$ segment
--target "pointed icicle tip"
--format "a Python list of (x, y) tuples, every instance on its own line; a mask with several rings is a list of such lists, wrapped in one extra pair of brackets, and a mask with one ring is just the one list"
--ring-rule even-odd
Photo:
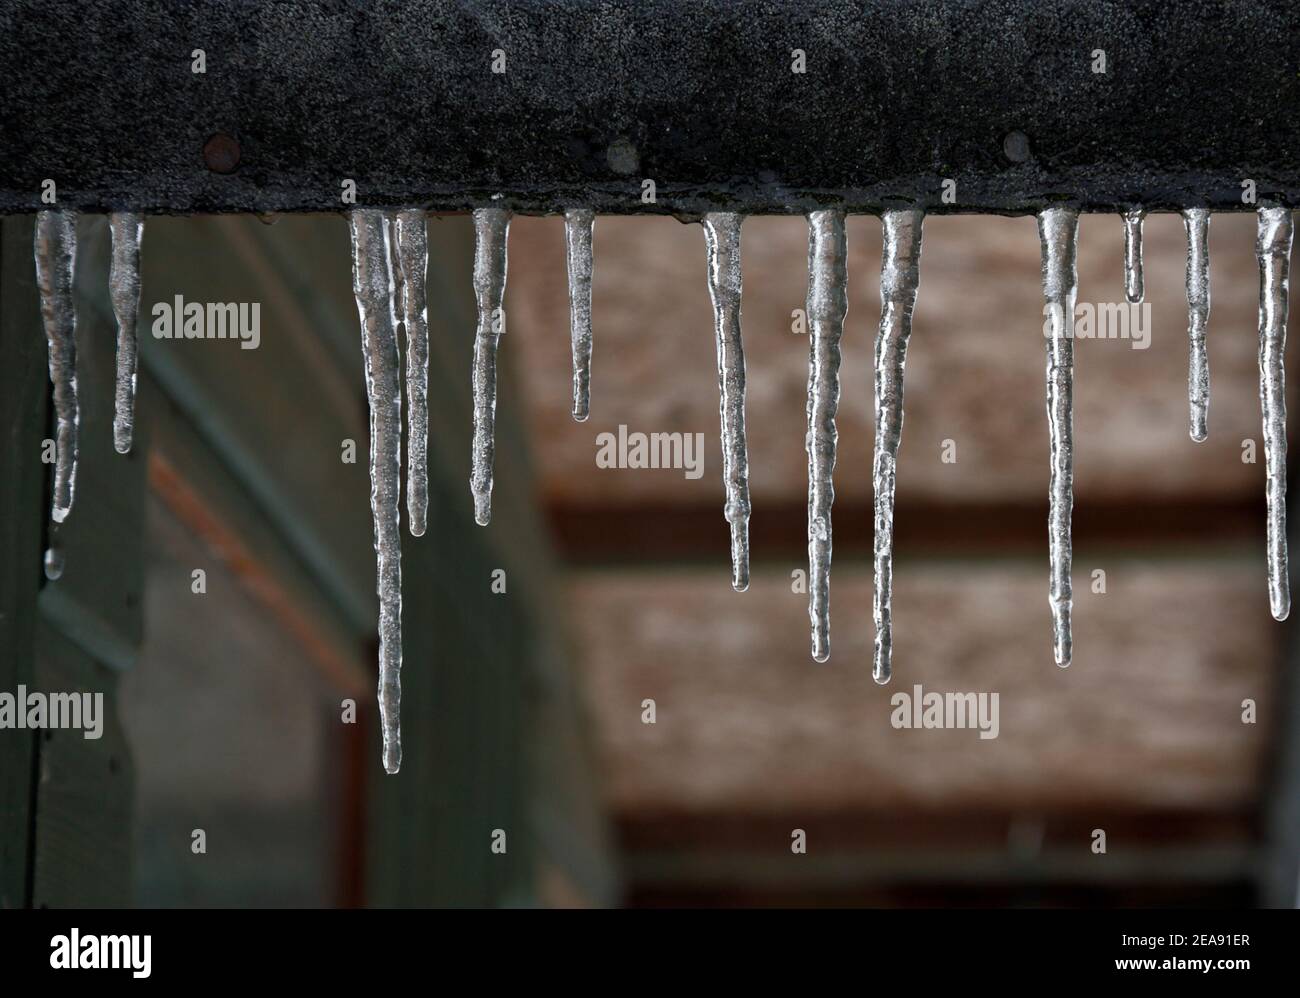
[(591, 309), (592, 304), (593, 242), (595, 215), (592, 209), (576, 208), (565, 212), (565, 230), (571, 339), (572, 369), (572, 415), (575, 421), (584, 422), (589, 418), (591, 367), (593, 340)]
[(1077, 253), (1078, 213), (1074, 208), (1054, 207), (1039, 213), (1038, 220), (1042, 258), (1041, 275), (1050, 324), (1046, 347), (1046, 379), (1050, 450), (1049, 501), (1049, 603), (1053, 612), (1054, 659), (1061, 668), (1068, 667), (1072, 659), (1072, 589), (1073, 423), (1073, 323), (1077, 293)]
[(377, 572), (379, 655), (378, 701), (381, 719), (384, 768), (390, 774), (398, 772), (401, 758), (400, 710), (402, 645), (401, 533), (400, 524), (401, 432), (401, 388), (391, 233), (384, 211), (356, 208), (349, 215), (353, 260), (353, 287), (360, 319), (366, 387), (370, 413), (370, 452), (371, 504)]
[(747, 450), (745, 426), (745, 366), (741, 334), (741, 297), (742, 287), (740, 232), (743, 215), (729, 212), (713, 212), (705, 215), (703, 222), (707, 250), (709, 291), (714, 308), (719, 387), (724, 486), (726, 493), (725, 517), (730, 526), (733, 589), (739, 593), (748, 589), (750, 575), (748, 526), (750, 515)]
[(1291, 604), (1286, 515), (1287, 463), (1287, 427), (1285, 373), (1284, 361), (1288, 307), (1289, 262), (1293, 238), (1293, 219), (1289, 209), (1278, 207), (1262, 207), (1258, 210), (1256, 251), (1260, 274), (1258, 325), (1259, 339), (1259, 379), (1266, 471), (1267, 529), (1267, 562), (1270, 609), (1274, 618), (1280, 621), (1288, 618)]
[(510, 212), (500, 208), (481, 208), (474, 211), (476, 239), (473, 281), (478, 314), (472, 369), (473, 427), (471, 485), (476, 523), (484, 527), (490, 523), (493, 482), (495, 415), (497, 397), (497, 351), (505, 320), (503, 304), (507, 272), (507, 246)]
[(1211, 305), (1208, 241), (1208, 233), (1211, 217), (1209, 209), (1193, 208), (1182, 212), (1187, 239), (1186, 292), (1189, 318), (1188, 329), (1189, 351), (1188, 393), (1189, 407), (1189, 435), (1194, 442), (1204, 442), (1208, 435), (1208, 411), (1210, 387), (1207, 345), (1207, 328)]
[(837, 439), (836, 417), (840, 395), (841, 340), (848, 306), (845, 213), (841, 210), (818, 210), (809, 214), (807, 317), (809, 325), (809, 357), (806, 410), (807, 415), (809, 607), (812, 658), (819, 663), (830, 659), (830, 626), (829, 595), (832, 542), (833, 471), (836, 463)]
[(873, 618), (875, 627), (873, 677), (878, 684), (886, 684), (892, 675), (892, 588), (896, 468), (904, 417), (904, 370), (919, 282), (919, 265), (922, 247), (923, 212), (913, 209), (887, 211), (882, 215), (881, 316), (875, 344), (875, 439), (873, 460), (874, 522), (875, 536), (873, 566)]

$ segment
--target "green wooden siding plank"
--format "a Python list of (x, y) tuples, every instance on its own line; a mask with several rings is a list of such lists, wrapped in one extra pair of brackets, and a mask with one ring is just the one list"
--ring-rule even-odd
[[(41, 562), (47, 468), (39, 459), (45, 428), (47, 401), (47, 360), (36, 295), (32, 249), (33, 221), (29, 215), (0, 219), (0, 346), (0, 430), (6, 470), (0, 477), (0, 691), (15, 692), (18, 685), (31, 683), (34, 672), (35, 605), (42, 576)], [(28, 905), (28, 891), (31, 851), (34, 734), (28, 730), (0, 730), (0, 909)]]

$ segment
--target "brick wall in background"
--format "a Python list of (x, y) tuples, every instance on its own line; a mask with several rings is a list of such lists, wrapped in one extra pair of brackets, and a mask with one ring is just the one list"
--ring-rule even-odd
[[(512, 224), (507, 351), (516, 351), (527, 399), (501, 402), (526, 407), (543, 494), (570, 565), (569, 606), (603, 751), (606, 788), (622, 826), (633, 899), (724, 903), (825, 896), (906, 904), (887, 889), (897, 877), (937, 887), (930, 904), (976, 882), (993, 899), (1008, 881), (1056, 886), (1036, 902), (1075, 898), (1069, 885), (1092, 885), (1112, 901), (1240, 899), (1270, 758), (1282, 627), (1269, 618), (1264, 574), (1263, 465), (1241, 463), (1242, 439), (1260, 439), (1253, 216), (1216, 216), (1211, 231), (1212, 284), (1210, 441), (1188, 439), (1184, 232), (1177, 216), (1151, 215), (1146, 224), (1146, 285), (1152, 324), (1148, 350), (1122, 340), (1079, 341), (1076, 353), (1076, 662), (1064, 673), (1052, 665), (1046, 546), (1047, 443), (1038, 237), (1032, 218), (955, 217), (927, 219), (898, 484), (894, 684), (880, 689), (870, 680), (872, 353), (879, 308), (880, 222), (849, 220), (849, 285), (836, 487), (831, 662), (819, 667), (809, 659), (806, 596), (790, 592), (790, 573), (806, 563), (805, 340), (789, 328), (806, 295), (806, 225), (801, 218), (749, 218), (743, 236), (754, 584), (745, 595), (730, 592), (722, 505), (715, 357), (700, 228), (661, 218), (599, 218), (595, 231), (593, 414), (586, 425), (571, 421), (563, 230), (559, 220), (519, 218)], [(891, 694), (923, 688), (1000, 692), (1001, 735), (983, 742), (970, 731), (902, 732), (888, 726)], [(677, 471), (598, 470), (594, 437), (621, 424), (632, 430), (705, 433), (706, 474), (693, 482)], [(1079, 302), (1123, 302), (1121, 220), (1088, 215), (1081, 220)], [(790, 828), (805, 823), (836, 851), (831, 868), (785, 867)], [(1112, 828), (1111, 864), (1087, 864), (1094, 825)], [(1258, 700), (1260, 724), (1241, 724), (1242, 699)], [(641, 724), (641, 701), (657, 700), (657, 724)], [(1106, 595), (1090, 592), (1093, 569), (1107, 571)], [(957, 463), (939, 460), (944, 439), (956, 441)]]

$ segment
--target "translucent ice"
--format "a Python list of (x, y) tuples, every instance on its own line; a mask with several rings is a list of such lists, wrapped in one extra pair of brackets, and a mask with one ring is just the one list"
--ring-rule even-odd
[(401, 760), (400, 725), (400, 671), (402, 662), (400, 508), (401, 444), (401, 390), (394, 301), (395, 290), (389, 226), (382, 210), (356, 209), (349, 216), (353, 255), (353, 284), (361, 325), (366, 384), (370, 410), (370, 448), (371, 504), (374, 530), (379, 602), (379, 675), (378, 694), (382, 728), (384, 767), (389, 774), (398, 772)]
[(750, 506), (745, 419), (745, 366), (741, 334), (741, 283), (740, 232), (743, 215), (726, 212), (707, 213), (703, 219), (708, 261), (708, 283), (714, 309), (718, 369), (724, 482), (726, 493), (725, 517), (731, 529), (732, 587), (737, 591), (745, 591), (749, 584), (749, 530)]

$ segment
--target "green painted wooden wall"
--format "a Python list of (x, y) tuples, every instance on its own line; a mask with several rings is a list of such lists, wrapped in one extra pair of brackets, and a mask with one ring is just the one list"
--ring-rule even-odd
[[(346, 223), (340, 216), (302, 216), (268, 226), (248, 217), (152, 218), (145, 227), (143, 270), (139, 443), (128, 459), (113, 453), (110, 441), (113, 330), (106, 289), (109, 233), (102, 217), (81, 218), (77, 282), (82, 429), (76, 508), (58, 535), (68, 566), (58, 583), (43, 580), (48, 468), (39, 463), (40, 440), (49, 434), (45, 352), (34, 288), (30, 217), (0, 222), (0, 413), (6, 469), (0, 480), (0, 690), (22, 682), (114, 692), (149, 626), (177, 625), (141, 619), (148, 447), (153, 445), (237, 532), (326, 642), (371, 671), (375, 625), (374, 560), (368, 501), (366, 408)], [(556, 876), (579, 899), (609, 904), (618, 892), (587, 730), (574, 683), (546, 536), (536, 508), (508, 335), (503, 339), (494, 520), (488, 529), (474, 526), (469, 503), (469, 364), (473, 338), (472, 227), (467, 217), (430, 221), (431, 501), (428, 533), (404, 539), (403, 770), (397, 777), (383, 775), (373, 716), (362, 761), (366, 780), (364, 901), (374, 904), (487, 905), (543, 903)], [(38, 743), (27, 732), (0, 732), (0, 904), (131, 903), (131, 752), (116, 722), (98, 743), (60, 734)], [(158, 341), (148, 334), (150, 305), (180, 294), (188, 301), (261, 301), (262, 337), (258, 351), (241, 351), (232, 343)], [(339, 460), (345, 438), (358, 441), (358, 464)], [(506, 571), (507, 593), (491, 592), (492, 571)], [(505, 855), (490, 851), (494, 829), (506, 832)]]

